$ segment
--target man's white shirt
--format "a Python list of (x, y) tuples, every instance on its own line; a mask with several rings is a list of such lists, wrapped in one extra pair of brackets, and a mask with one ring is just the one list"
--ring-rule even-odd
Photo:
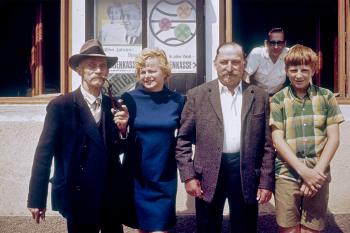
[(224, 86), (219, 80), (219, 87), (221, 107), (223, 116), (224, 131), (224, 135), (223, 152), (226, 153), (233, 153), (240, 152), (241, 128), (241, 120), (242, 98), (242, 82), (240, 82), (238, 86), (234, 89), (234, 94), (231, 93), (226, 86)]
[(251, 83), (255, 84), (260, 87), (266, 90), (269, 94), (273, 94), (282, 89), (284, 83), (286, 79), (285, 67), (284, 58), (289, 48), (283, 48), (282, 52), (276, 62), (277, 63), (273, 63), (268, 53), (268, 49), (265, 47), (258, 47), (253, 49), (247, 58), (247, 64), (245, 68), (246, 73), (250, 76)]
[[(80, 85), (80, 89), (85, 100), (89, 108), (91, 113), (94, 118), (96, 123), (97, 123), (101, 120), (102, 100), (102, 93), (100, 93), (98, 97), (96, 97), (89, 93), (81, 86)], [(96, 104), (96, 99), (99, 98), (101, 103), (98, 107)]]

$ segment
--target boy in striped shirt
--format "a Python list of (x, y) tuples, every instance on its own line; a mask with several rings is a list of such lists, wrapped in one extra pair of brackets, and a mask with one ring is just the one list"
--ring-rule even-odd
[(275, 192), (276, 210), (276, 217), (280, 232), (319, 232), (324, 229), (328, 202), (330, 171), (329, 165), (339, 145), (339, 124), (344, 120), (332, 91), (311, 84), (311, 80), (317, 69), (318, 59), (316, 53), (311, 49), (305, 46), (297, 44), (288, 51), (284, 59), (286, 72), (291, 84), (280, 91), (273, 96), (271, 102), (270, 125), (272, 129), (272, 136), (275, 147), (278, 152), (275, 169), (276, 173), (276, 188)]

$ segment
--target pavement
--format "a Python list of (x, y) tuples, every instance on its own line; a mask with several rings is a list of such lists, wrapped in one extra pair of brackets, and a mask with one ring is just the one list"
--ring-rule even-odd
[[(64, 218), (57, 216), (48, 216), (44, 222), (37, 224), (32, 220), (30, 216), (0, 216), (0, 232), (3, 233), (62, 233), (66, 232), (66, 224)], [(333, 215), (332, 213), (328, 213), (326, 230), (322, 231), (324, 233), (350, 233), (350, 214), (339, 214)], [(177, 215), (177, 223), (174, 229), (170, 229), (170, 233), (191, 233), (195, 232), (195, 215)], [(277, 232), (277, 227), (274, 215), (268, 214), (259, 215), (258, 230), (259, 233), (270, 233)], [(223, 233), (229, 233), (229, 223), (228, 216), (225, 216), (223, 223)], [(124, 233), (135, 233), (138, 231), (124, 226)]]

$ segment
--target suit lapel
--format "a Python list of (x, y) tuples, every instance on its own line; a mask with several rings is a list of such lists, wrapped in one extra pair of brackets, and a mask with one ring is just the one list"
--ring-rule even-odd
[(78, 89), (73, 93), (74, 97), (74, 100), (76, 109), (76, 113), (80, 122), (79, 122), (83, 129), (86, 133), (96, 144), (102, 148), (105, 148), (104, 145), (103, 139), (99, 131), (96, 123), (93, 117), (87, 104), (84, 99), (80, 89)]
[(248, 88), (249, 84), (245, 83), (247, 82), (242, 81), (243, 97), (242, 103), (242, 107), (241, 118), (243, 123), (248, 113), (251, 108), (252, 105), (254, 101), (254, 89), (250, 88)]
[(220, 97), (218, 80), (216, 80), (209, 83), (208, 84), (208, 91), (209, 101), (211, 104), (217, 116), (221, 123), (223, 123), (223, 118), (221, 106)]

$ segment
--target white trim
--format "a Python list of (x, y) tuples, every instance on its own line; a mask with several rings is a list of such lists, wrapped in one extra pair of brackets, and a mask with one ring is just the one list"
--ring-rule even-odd
[(217, 47), (219, 46), (219, 5), (220, 1), (205, 1), (205, 53), (206, 61), (205, 59), (206, 75), (206, 82), (213, 80), (217, 76), (213, 61), (215, 57)]
[[(76, 0), (72, 1), (72, 54), (76, 54), (79, 53), (81, 47), (85, 42), (85, 0)], [(72, 71), (72, 90), (74, 90), (80, 86), (81, 82), (81, 78), (76, 72)]]

